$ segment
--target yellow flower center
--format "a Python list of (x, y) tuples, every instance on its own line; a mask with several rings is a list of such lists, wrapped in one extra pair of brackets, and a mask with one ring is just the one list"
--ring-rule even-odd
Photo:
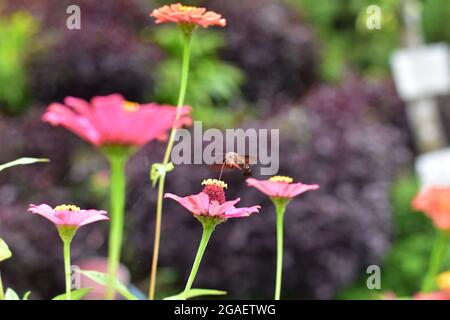
[(207, 186), (210, 185), (216, 185), (222, 188), (223, 189), (227, 189), (227, 184), (223, 181), (216, 179), (206, 179), (200, 184), (203, 185)]
[(189, 11), (195, 9), (195, 7), (193, 6), (189, 6), (181, 5), (179, 8), (179, 10), (184, 12)]
[(135, 112), (139, 110), (139, 104), (135, 102), (126, 101), (123, 106), (124, 110), (130, 112)]
[(282, 182), (291, 183), (293, 182), (293, 178), (286, 176), (274, 176), (270, 178), (269, 181), (278, 182)]
[(80, 211), (80, 208), (77, 206), (73, 205), (69, 205), (63, 204), (64, 205), (59, 205), (53, 209), (56, 211)]
[(437, 282), (438, 286), (441, 290), (450, 290), (450, 271), (449, 271), (441, 273), (437, 278)]

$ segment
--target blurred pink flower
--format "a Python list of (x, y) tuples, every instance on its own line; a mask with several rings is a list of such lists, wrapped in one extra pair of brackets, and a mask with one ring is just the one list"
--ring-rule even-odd
[(150, 16), (156, 18), (156, 24), (171, 22), (182, 24), (186, 24), (199, 25), (205, 28), (213, 25), (218, 26), (224, 27), (226, 25), (226, 21), (221, 15), (216, 13), (212, 11), (207, 11), (205, 8), (189, 6), (185, 6), (179, 3), (175, 4), (165, 5), (157, 9), (153, 10)]
[(35, 214), (38, 214), (46, 218), (52, 222), (58, 227), (72, 227), (77, 228), (97, 221), (104, 220), (108, 220), (110, 219), (106, 216), (107, 212), (103, 210), (83, 210), (76, 206), (72, 205), (59, 205), (53, 209), (53, 208), (46, 204), (42, 204), (37, 206), (32, 204), (29, 207), (28, 211)]
[(246, 207), (236, 208), (234, 205), (240, 201), (240, 198), (226, 202), (225, 197), (224, 188), (226, 188), (226, 184), (218, 180), (209, 179), (201, 183), (206, 185), (202, 192), (197, 194), (184, 197), (180, 197), (170, 193), (165, 193), (165, 198), (170, 198), (176, 201), (196, 216), (214, 217), (225, 220), (229, 218), (246, 217), (253, 213), (258, 212), (259, 206)]
[(248, 185), (256, 188), (267, 195), (272, 198), (291, 199), (307, 191), (311, 190), (315, 190), (319, 189), (319, 185), (315, 184), (314, 185), (310, 185), (299, 183), (292, 183), (293, 179), (289, 177), (281, 176), (275, 176), (267, 180), (258, 180), (253, 178), (249, 178), (246, 180)]
[(391, 291), (389, 291), (384, 293), (379, 297), (383, 300), (396, 300), (397, 297), (395, 293)]
[(424, 293), (418, 293), (413, 296), (413, 299), (416, 300), (450, 300), (450, 294), (446, 292), (442, 291), (434, 291), (436, 292)]
[[(141, 104), (126, 101), (119, 93), (106, 96), (97, 96), (91, 99), (90, 103), (82, 99), (71, 97), (65, 97), (64, 104), (52, 103), (48, 108), (42, 119), (50, 124), (63, 126), (94, 145), (99, 146), (109, 146), (113, 145), (128, 146), (141, 146), (155, 139), (164, 138), (174, 122), (176, 115), (176, 108), (168, 105), (158, 105), (153, 103)], [(177, 126), (189, 125), (192, 121), (188, 115), (190, 107), (183, 107)]]
[(436, 227), (443, 230), (450, 230), (450, 187), (429, 187), (420, 192), (413, 200), (412, 205), (415, 210), (422, 211), (431, 219)]

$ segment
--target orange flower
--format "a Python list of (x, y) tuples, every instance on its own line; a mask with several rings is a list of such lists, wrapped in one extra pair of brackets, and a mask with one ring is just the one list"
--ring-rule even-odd
[(450, 187), (429, 187), (418, 194), (413, 200), (412, 205), (415, 210), (423, 211), (429, 218), (431, 218), (436, 227), (446, 231), (450, 231)]
[(208, 11), (204, 8), (189, 6), (185, 6), (179, 3), (176, 4), (166, 5), (160, 8), (154, 10), (150, 15), (155, 18), (157, 24), (161, 23), (174, 22), (180, 24), (199, 25), (205, 28), (214, 25), (223, 27), (226, 25), (226, 21), (221, 15), (216, 13), (212, 11)]

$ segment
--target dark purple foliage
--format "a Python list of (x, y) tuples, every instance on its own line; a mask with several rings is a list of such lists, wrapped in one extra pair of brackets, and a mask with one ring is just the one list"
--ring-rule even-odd
[(235, 64), (245, 72), (246, 83), (242, 91), (250, 101), (258, 102), (260, 107), (271, 109), (275, 105), (301, 97), (315, 81), (318, 64), (317, 50), (312, 31), (287, 5), (275, 0), (241, 0), (238, 4), (233, 1), (225, 0), (210, 0), (205, 2), (205, 6), (222, 14), (228, 20), (225, 34), (227, 42), (223, 52), (223, 57)]
[[(30, 83), (35, 98), (47, 102), (59, 100), (68, 95), (89, 98), (95, 95), (102, 95), (115, 92), (120, 92), (129, 99), (136, 101), (140, 101), (151, 94), (153, 87), (151, 76), (152, 67), (159, 59), (159, 49), (150, 43), (146, 43), (142, 37), (142, 30), (153, 22), (148, 15), (148, 9), (140, 0), (97, 1), (81, 0), (77, 1), (43, 0), (29, 6), (29, 1), (19, 1), (11, 3), (12, 9), (25, 9), (35, 15), (40, 22), (40, 31), (36, 38), (34, 52), (30, 64)], [(79, 5), (81, 12), (81, 29), (69, 30), (66, 26), (66, 21), (69, 16), (66, 12), (67, 7), (74, 4)]]

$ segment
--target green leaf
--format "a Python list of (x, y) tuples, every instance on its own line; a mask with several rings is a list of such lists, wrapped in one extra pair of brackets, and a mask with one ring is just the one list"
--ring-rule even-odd
[(7, 300), (20, 300), (19, 296), (18, 295), (13, 289), (9, 288), (8, 288), (5, 293), (4, 299)]
[(228, 293), (225, 291), (210, 289), (203, 289), (193, 288), (195, 289), (191, 289), (185, 296), (183, 292), (176, 295), (164, 298), (164, 300), (187, 300), (187, 299), (196, 297), (201, 296), (208, 296), (225, 295)]
[(0, 165), (0, 171), (2, 171), (8, 168), (19, 165), (26, 165), (35, 163), (50, 162), (50, 160), (45, 158), (37, 158), (23, 157), (7, 163)]
[(154, 163), (151, 168), (150, 178), (152, 183), (153, 188), (154, 187), (161, 176), (166, 175), (166, 173), (171, 171), (175, 168), (172, 162), (170, 162), (165, 165), (161, 163)]
[[(93, 288), (80, 288), (82, 289), (73, 290), (71, 293), (71, 300), (80, 300), (88, 294), (92, 289)], [(53, 298), (52, 300), (66, 300), (66, 294), (64, 293), (65, 294), (61, 294)]]
[(0, 262), (8, 259), (12, 256), (11, 250), (10, 252), (8, 245), (4, 242), (4, 240), (0, 238)]
[(23, 296), (22, 300), (29, 300), (29, 297), (31, 293), (31, 291), (27, 291), (29, 292), (26, 292)]
[[(99, 284), (106, 286), (108, 282), (108, 275), (104, 273), (96, 271), (93, 271), (81, 270), (80, 273), (85, 276)], [(124, 297), (129, 300), (139, 300), (136, 296), (131, 293), (124, 284), (123, 284), (117, 279), (115, 279), (115, 283), (114, 287), (116, 291)]]

